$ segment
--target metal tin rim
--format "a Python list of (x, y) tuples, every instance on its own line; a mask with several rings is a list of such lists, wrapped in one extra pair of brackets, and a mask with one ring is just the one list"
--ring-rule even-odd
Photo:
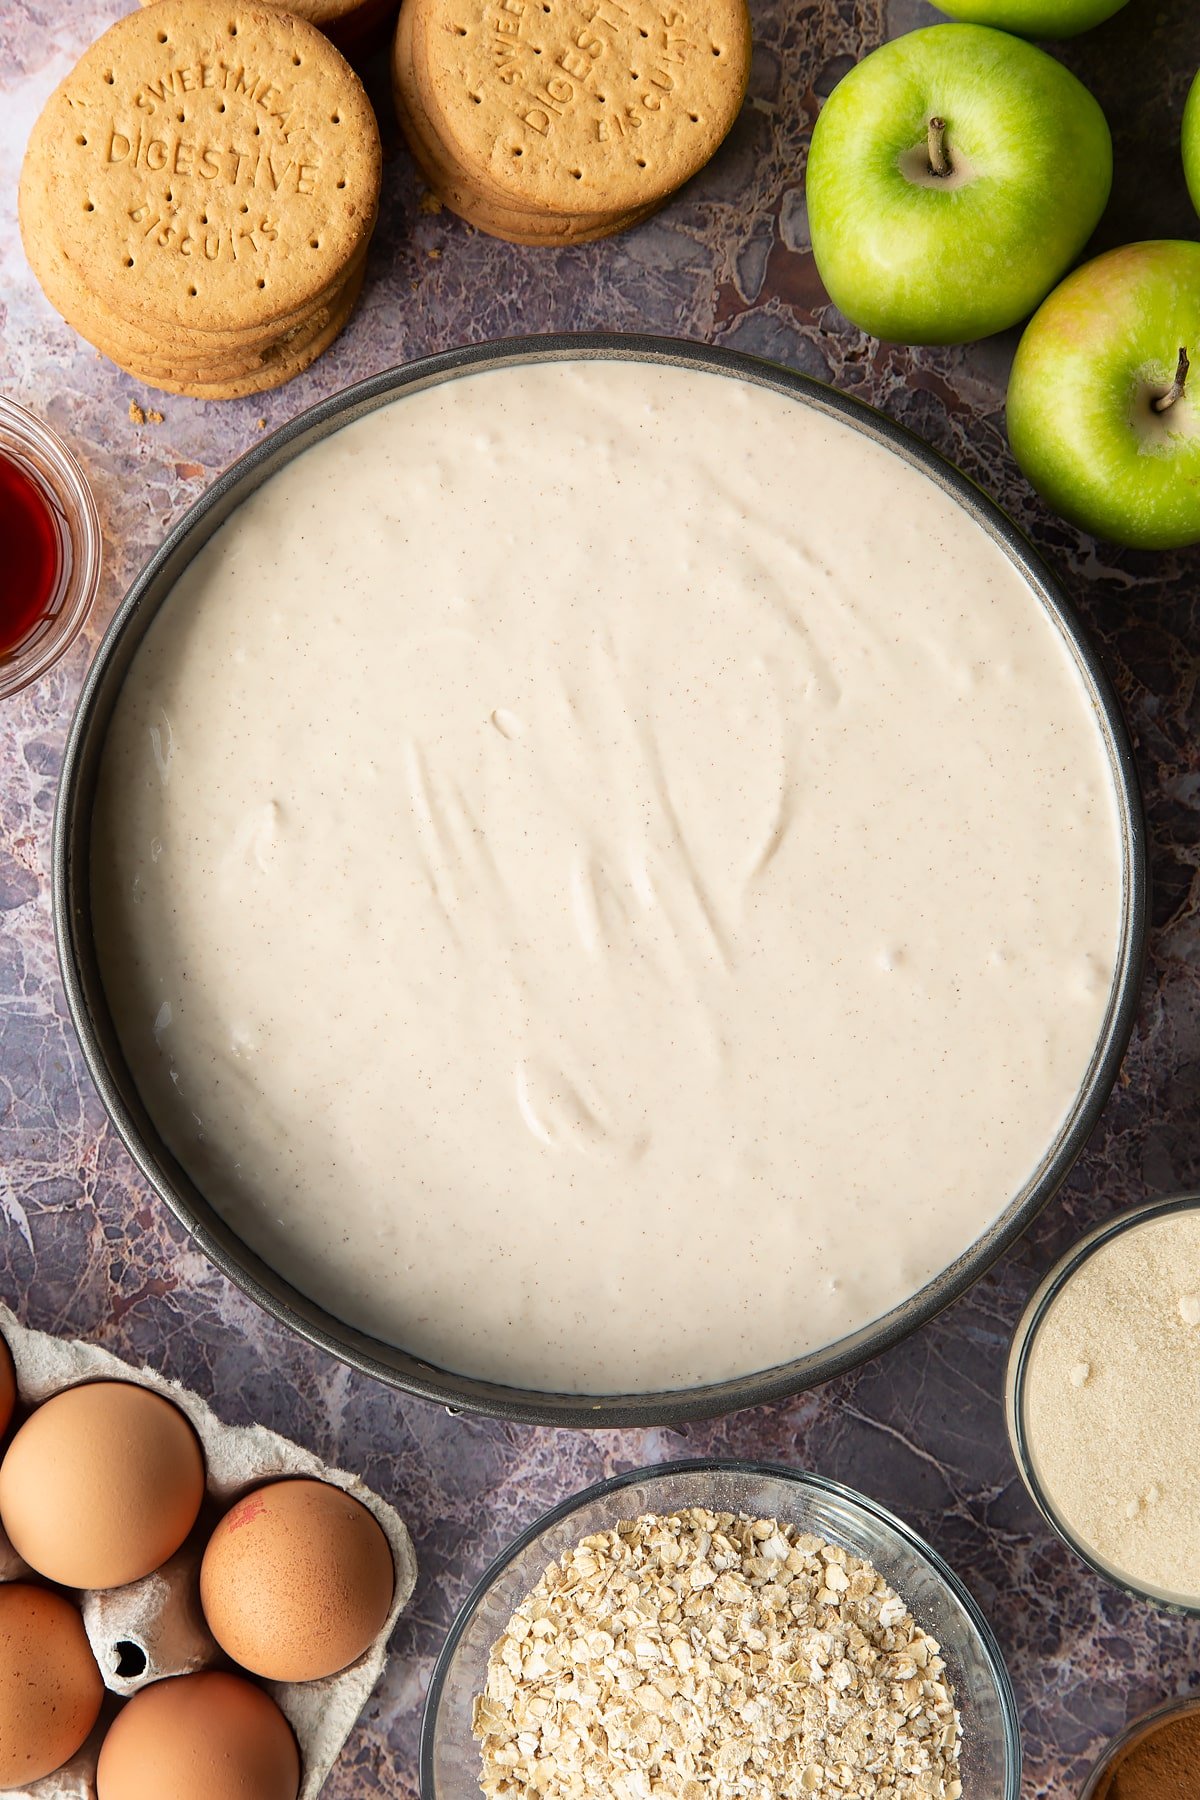
[[(235, 461), (185, 513), (135, 579), (114, 616), (82, 688), (68, 737), (58, 789), (53, 838), (53, 902), (57, 948), (68, 1005), (90, 1072), (114, 1127), (147, 1180), (216, 1267), (269, 1313), (317, 1346), (363, 1372), (425, 1399), (490, 1416), (570, 1427), (676, 1424), (792, 1396), (891, 1348), (962, 1294), (1023, 1232), (1065, 1179), (1099, 1117), (1118, 1070), (1136, 1015), (1148, 920), (1148, 875), (1144, 821), (1135, 763), (1118, 700), (1098, 657), (1052, 577), (1012, 522), (966, 477), (915, 436), (862, 402), (782, 366), (704, 343), (645, 335), (586, 333), (515, 338), (450, 350), (370, 377), (298, 415)], [(162, 1144), (138, 1097), (108, 1016), (92, 939), (87, 874), (88, 835), (96, 766), (115, 695), (147, 623), (193, 554), (243, 498), (310, 444), (392, 399), (464, 375), (533, 361), (636, 360), (698, 369), (767, 387), (861, 432), (915, 467), (960, 504), (1013, 562), (1060, 632), (1088, 691), (1106, 742), (1120, 814), (1125, 867), (1122, 934), (1107, 1015), (1074, 1109), (1028, 1184), (969, 1250), (900, 1306), (850, 1337), (767, 1371), (689, 1390), (595, 1397), (517, 1389), (449, 1373), (345, 1325), (291, 1286), (239, 1241)]]
[(1025, 1389), (1031, 1353), (1039, 1331), (1055, 1301), (1082, 1266), (1103, 1247), (1132, 1228), (1173, 1213), (1200, 1210), (1200, 1192), (1187, 1192), (1140, 1204), (1116, 1214), (1085, 1234), (1058, 1260), (1032, 1293), (1013, 1335), (1005, 1375), (1005, 1412), (1010, 1446), (1023, 1483), (1042, 1516), (1062, 1542), (1103, 1580), (1134, 1598), (1183, 1617), (1200, 1617), (1200, 1596), (1190, 1598), (1139, 1584), (1104, 1563), (1072, 1530), (1055, 1507), (1038, 1475), (1025, 1423)]
[(454, 1654), (471, 1618), (505, 1568), (545, 1531), (596, 1500), (642, 1483), (677, 1474), (746, 1475), (759, 1479), (781, 1479), (837, 1498), (896, 1532), (928, 1564), (962, 1607), (978, 1637), (997, 1688), (1003, 1722), (1007, 1776), (1007, 1800), (1018, 1800), (1023, 1759), (1018, 1706), (1005, 1660), (991, 1627), (969, 1590), (939, 1553), (905, 1521), (875, 1500), (833, 1479), (778, 1463), (720, 1458), (693, 1458), (646, 1466), (605, 1478), (557, 1503), (525, 1528), (491, 1561), (456, 1614), (436, 1661), (423, 1709), (418, 1762), (418, 1783), (421, 1800), (438, 1800), (433, 1765), (435, 1727), (442, 1691)]

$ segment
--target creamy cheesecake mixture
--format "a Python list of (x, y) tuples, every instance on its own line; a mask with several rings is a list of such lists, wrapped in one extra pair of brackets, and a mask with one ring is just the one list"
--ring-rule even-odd
[(297, 1286), (346, 1321), (446, 1367), (502, 1382), (585, 1393), (671, 1389), (763, 1369), (866, 1326), (959, 1257), (1030, 1180), (1076, 1099), (1107, 1011), (1122, 921), (1122, 863), (1116, 795), (1099, 726), (1068, 648), (1016, 570), (961, 506), (882, 446), (771, 391), (699, 371), (595, 361), (509, 369), (452, 381), (375, 411), (297, 458), (240, 507), (184, 574), (136, 656), (111, 726), (94, 823), (93, 894), (104, 978), (120, 1037), (149, 1109), (181, 1162), (238, 1233)]

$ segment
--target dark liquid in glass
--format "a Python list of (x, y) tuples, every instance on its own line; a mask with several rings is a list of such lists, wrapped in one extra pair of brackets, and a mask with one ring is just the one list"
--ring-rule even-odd
[(0, 452), (0, 659), (19, 647), (51, 609), (59, 586), (60, 544), (50, 503), (42, 488), (20, 465)]

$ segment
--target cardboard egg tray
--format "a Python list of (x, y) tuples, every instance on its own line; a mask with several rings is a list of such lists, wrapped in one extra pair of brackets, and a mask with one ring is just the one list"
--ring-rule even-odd
[[(79, 1594), (85, 1627), (108, 1692), (96, 1729), (76, 1757), (61, 1769), (13, 1793), (34, 1800), (96, 1800), (95, 1773), (100, 1743), (122, 1700), (155, 1680), (211, 1667), (234, 1668), (208, 1633), (199, 1604), (198, 1571), (207, 1539), (220, 1516), (237, 1498), (266, 1481), (289, 1476), (312, 1477), (343, 1488), (372, 1512), (389, 1542), (395, 1568), (395, 1591), (387, 1620), (371, 1647), (353, 1664), (335, 1676), (305, 1683), (259, 1682), (277, 1702), (295, 1731), (301, 1758), (300, 1800), (314, 1800), (385, 1667), (388, 1640), (413, 1591), (417, 1565), (409, 1532), (396, 1511), (352, 1474), (328, 1466), (312, 1453), (264, 1427), (231, 1427), (219, 1421), (202, 1397), (146, 1367), (138, 1370), (99, 1347), (23, 1328), (8, 1309), (0, 1305), (0, 1332), (13, 1355), (19, 1395), (18, 1417), (64, 1388), (97, 1379), (132, 1381), (154, 1389), (184, 1411), (199, 1437), (206, 1463), (208, 1493), (197, 1524), (185, 1545), (161, 1570), (127, 1587)], [(0, 1531), (0, 1580), (39, 1579), (21, 1560)]]

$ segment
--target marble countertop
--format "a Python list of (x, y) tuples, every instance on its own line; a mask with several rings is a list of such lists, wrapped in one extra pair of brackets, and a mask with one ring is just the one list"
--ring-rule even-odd
[[(86, 637), (62, 667), (0, 712), (0, 1293), (33, 1326), (92, 1339), (194, 1385), (233, 1423), (261, 1420), (362, 1474), (407, 1515), (421, 1560), (421, 1578), (387, 1673), (325, 1791), (329, 1800), (413, 1795), (420, 1711), (433, 1657), (467, 1588), (509, 1536), (553, 1501), (604, 1474), (673, 1456), (706, 1452), (783, 1460), (857, 1485), (908, 1518), (962, 1574), (995, 1627), (1014, 1677), (1025, 1727), (1027, 1796), (1072, 1797), (1102, 1740), (1151, 1703), (1200, 1684), (1200, 1626), (1162, 1616), (1093, 1578), (1040, 1524), (1014, 1471), (1005, 1440), (1000, 1394), (1007, 1339), (1033, 1281), (1086, 1225), (1137, 1199), (1200, 1184), (1200, 557), (1119, 554), (1050, 519), (1016, 473), (1003, 436), (1003, 393), (1013, 340), (917, 352), (868, 341), (827, 306), (809, 253), (802, 179), (808, 133), (822, 97), (864, 49), (935, 16), (922, 0), (751, 0), (756, 42), (749, 101), (718, 159), (659, 218), (612, 242), (566, 251), (516, 251), (420, 206), (422, 189), (395, 134), (382, 63), (368, 71), (385, 136), (385, 198), (362, 303), (347, 332), (310, 373), (269, 396), (225, 405), (154, 396), (99, 358), (56, 318), (35, 287), (20, 250), (14, 200), (23, 141), (44, 98), (123, 0), (11, 0), (0, 12), (0, 388), (44, 415), (75, 446), (95, 486), (109, 548), (102, 593)], [(184, 507), (261, 432), (364, 374), (465, 340), (574, 327), (674, 332), (770, 356), (872, 401), (946, 453), (1012, 512), (1060, 574), (1092, 633), (1129, 713), (1146, 790), (1155, 894), (1151, 950), (1138, 1025), (1115, 1092), (1071, 1180), (1026, 1238), (956, 1306), (885, 1358), (793, 1401), (678, 1430), (569, 1434), (476, 1421), (391, 1393), (299, 1343), (213, 1272), (155, 1201), (106, 1121), (73, 1039), (55, 963), (49, 910), (51, 813), (65, 730), (86, 663), (130, 576)], [(1190, 0), (1135, 0), (1121, 16), (1063, 52), (1106, 105), (1117, 142), (1117, 187), (1097, 242), (1196, 233), (1177, 160), (1178, 117), (1200, 54), (1200, 24)], [(130, 422), (132, 400), (165, 414), (156, 426)]]

